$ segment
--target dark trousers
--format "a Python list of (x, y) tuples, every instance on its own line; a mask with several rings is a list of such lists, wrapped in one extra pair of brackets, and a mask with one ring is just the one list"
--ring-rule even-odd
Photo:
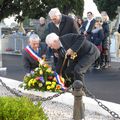
[(74, 80), (72, 81), (79, 80), (83, 82), (84, 82), (84, 76), (86, 72), (89, 68), (95, 61), (99, 56), (99, 53), (95, 52), (97, 53), (89, 54), (88, 54), (84, 56), (83, 57), (76, 60), (71, 61), (69, 65), (65, 71), (65, 73), (69, 76), (70, 75), (75, 77), (71, 80)]

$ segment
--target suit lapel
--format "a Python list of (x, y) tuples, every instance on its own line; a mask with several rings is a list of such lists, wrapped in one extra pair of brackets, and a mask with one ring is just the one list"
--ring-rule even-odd
[(91, 30), (89, 31), (91, 31), (93, 27), (94, 23), (94, 18), (90, 23), (90, 24), (87, 31)]
[(63, 14), (62, 17), (59, 28), (60, 34), (63, 29), (65, 25), (65, 18)]

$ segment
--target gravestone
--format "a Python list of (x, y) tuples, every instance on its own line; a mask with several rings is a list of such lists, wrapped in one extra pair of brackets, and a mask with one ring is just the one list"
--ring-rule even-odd
[(2, 66), (2, 54), (1, 49), (2, 51), (1, 40), (1, 26), (0, 28), (0, 69)]
[(6, 67), (2, 67), (2, 46), (1, 42), (2, 38), (1, 40), (2, 36), (1, 31), (1, 26), (0, 28), (0, 75), (4, 76), (5, 74), (6, 76), (6, 72), (7, 68)]

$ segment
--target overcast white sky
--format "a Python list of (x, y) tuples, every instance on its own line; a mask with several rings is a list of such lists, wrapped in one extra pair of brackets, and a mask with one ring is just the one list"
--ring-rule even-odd
[(96, 16), (100, 16), (100, 15), (99, 11), (98, 11), (96, 6), (94, 2), (92, 1), (94, 0), (84, 0), (85, 4), (84, 7), (84, 11), (83, 16), (86, 17), (87, 12), (90, 11), (94, 14), (95, 18)]
[[(95, 4), (94, 2), (93, 4), (93, 0), (84, 0), (85, 2), (84, 11), (83, 16), (86, 17), (87, 12), (90, 11), (94, 14), (95, 18), (97, 16), (100, 16), (100, 13), (99, 13)], [(14, 22), (14, 17), (10, 17), (8, 20), (8, 18), (4, 19), (4, 21), (6, 24), (6, 25), (10, 26), (11, 23)]]

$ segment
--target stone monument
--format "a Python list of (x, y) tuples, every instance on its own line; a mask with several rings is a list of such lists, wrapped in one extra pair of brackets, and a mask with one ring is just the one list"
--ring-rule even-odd
[(1, 27), (0, 25), (0, 75), (3, 75), (3, 77), (6, 73), (7, 68), (6, 67), (2, 67), (2, 46), (1, 42), (2, 38)]

